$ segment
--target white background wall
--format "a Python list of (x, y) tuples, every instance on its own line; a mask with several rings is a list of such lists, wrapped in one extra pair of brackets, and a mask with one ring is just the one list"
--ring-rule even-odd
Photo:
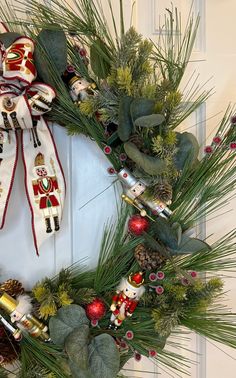
[[(58, 126), (54, 126), (54, 133), (58, 148), (59, 155), (66, 175), (67, 185), (67, 196), (64, 217), (60, 233), (49, 241), (41, 249), (39, 258), (35, 254), (31, 232), (31, 217), (25, 194), (23, 182), (23, 168), (20, 156), (4, 229), (0, 231), (1, 249), (0, 274), (0, 280), (11, 278), (19, 278), (28, 288), (43, 276), (55, 274), (61, 267), (65, 267), (76, 261), (85, 257), (89, 258), (88, 263), (95, 265), (102, 232), (102, 226), (108, 217), (115, 216), (116, 212), (116, 198), (114, 185), (83, 208), (84, 204), (110, 185), (113, 179), (107, 172), (107, 168), (110, 164), (94, 144), (83, 136), (67, 137), (65, 130)], [(201, 143), (205, 132), (210, 141), (222, 114), (229, 102), (235, 102), (236, 96), (236, 71), (235, 67), (236, 51), (236, 33), (235, 26), (236, 4), (235, 0), (193, 0), (194, 11), (201, 13), (201, 24), (193, 57), (194, 62), (189, 65), (189, 75), (195, 67), (201, 74), (199, 81), (203, 83), (211, 77), (213, 77), (207, 88), (215, 87), (215, 94), (199, 112), (194, 115), (184, 127), (193, 126), (192, 131), (198, 135)], [(226, 348), (220, 351), (215, 343), (205, 345), (202, 339), (193, 336), (190, 342), (192, 348), (204, 354), (196, 358), (201, 362), (198, 366), (193, 366), (191, 370), (191, 377), (204, 378), (235, 378), (236, 353)], [(148, 37), (156, 38), (159, 20), (158, 14), (163, 13), (164, 8), (170, 6), (170, 0), (136, 0), (133, 16), (133, 22), (140, 32)], [(214, 234), (214, 238), (219, 237), (234, 227), (236, 213), (235, 209), (236, 201), (232, 200), (231, 205), (232, 211), (207, 223), (207, 234)], [(232, 290), (228, 296), (229, 304), (236, 309), (236, 288), (235, 277), (227, 280), (227, 289)], [(182, 11), (183, 20), (187, 16), (192, 0), (176, 0), (172, 2)], [(150, 366), (143, 361), (138, 364), (131, 363), (130, 367), (139, 370), (157, 371), (156, 367)], [(124, 0), (127, 24), (129, 24), (132, 0)], [(155, 377), (154, 373), (145, 374), (136, 372), (129, 375), (139, 377)], [(171, 376), (158, 368), (158, 372), (163, 378)], [(118, 9), (118, 0), (112, 0), (114, 7)], [(196, 122), (208, 119), (197, 126)]]

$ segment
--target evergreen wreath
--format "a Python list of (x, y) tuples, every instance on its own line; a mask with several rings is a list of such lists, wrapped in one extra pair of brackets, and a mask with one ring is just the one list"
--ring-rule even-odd
[[(4, 348), (1, 347), (0, 378), (7, 375), (6, 363), (20, 361), (16, 375), (20, 377), (79, 377), (108, 378), (117, 377), (127, 361), (133, 357), (139, 361), (143, 355), (157, 363), (180, 372), (187, 372), (190, 361), (178, 354), (179, 344), (172, 336), (183, 335), (184, 328), (236, 349), (235, 316), (223, 303), (224, 292), (223, 282), (216, 273), (235, 269), (235, 229), (212, 245), (191, 235), (191, 230), (209, 214), (213, 214), (230, 196), (235, 187), (236, 177), (235, 155), (236, 145), (236, 119), (234, 109), (229, 107), (224, 115), (211, 145), (205, 147), (204, 156), (199, 160), (199, 144), (192, 133), (175, 131), (185, 119), (207, 100), (212, 92), (190, 82), (185, 94), (180, 91), (180, 84), (191, 55), (200, 19), (189, 17), (185, 30), (181, 32), (180, 19), (177, 10), (167, 10), (164, 28), (157, 43), (145, 39), (132, 27), (126, 31), (124, 25), (122, 0), (120, 0), (120, 27), (118, 27), (110, 0), (108, 4), (113, 22), (113, 31), (109, 30), (103, 11), (94, 0), (76, 0), (74, 10), (64, 1), (52, 0), (50, 7), (40, 4), (35, 0), (30, 0), (24, 4), (29, 18), (25, 22), (14, 15), (14, 8), (1, 6), (1, 16), (9, 26), (9, 32), (0, 36), (6, 48), (19, 36), (24, 34), (36, 41), (35, 60), (39, 79), (55, 88), (57, 95), (48, 119), (67, 128), (70, 135), (83, 134), (95, 141), (112, 164), (108, 172), (121, 182), (123, 191), (118, 220), (105, 226), (97, 267), (92, 270), (81, 262), (62, 270), (55, 278), (46, 278), (35, 286), (30, 293), (25, 293), (21, 283), (12, 279), (2, 283), (0, 287), (1, 327), (0, 332), (4, 337)], [(13, 328), (15, 311), (23, 316), (16, 319), (17, 328)], [(31, 322), (28, 328), (24, 323)]]

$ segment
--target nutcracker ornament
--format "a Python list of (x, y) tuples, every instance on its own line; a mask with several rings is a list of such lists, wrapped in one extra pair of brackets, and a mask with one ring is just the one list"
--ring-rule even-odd
[(49, 171), (44, 161), (44, 156), (42, 153), (38, 153), (35, 159), (35, 166), (34, 171), (36, 179), (35, 178), (32, 182), (35, 199), (35, 202), (38, 204), (39, 208), (42, 212), (46, 227), (46, 233), (52, 233), (51, 222), (51, 218), (53, 218), (54, 224), (54, 230), (58, 231), (60, 227), (59, 223), (59, 219), (58, 208), (60, 205), (58, 198), (56, 198), (60, 196), (60, 191), (58, 185), (57, 176), (49, 176)]
[(147, 186), (141, 181), (136, 179), (127, 168), (123, 168), (117, 173), (118, 177), (122, 184), (124, 188), (124, 192), (122, 196), (123, 200), (139, 209), (141, 212), (145, 214), (145, 207), (151, 210), (153, 214), (158, 215), (166, 219), (170, 217), (173, 212), (168, 208), (166, 203), (157, 198), (151, 198), (146, 195)]
[[(49, 341), (49, 335), (46, 333), (48, 328), (41, 322), (35, 317), (31, 314), (32, 310), (31, 298), (26, 295), (22, 295), (18, 296), (16, 300), (6, 293), (0, 294), (0, 306), (10, 317), (12, 323), (16, 323), (17, 327), (21, 330), (27, 332), (33, 337), (39, 338), (45, 341)], [(14, 334), (15, 330), (12, 328), (11, 332)], [(5, 326), (7, 324), (3, 323)]]
[(93, 82), (89, 82), (84, 78), (82, 77), (72, 69), (70, 68), (71, 69), (67, 69), (63, 76), (63, 80), (67, 85), (69, 89), (69, 93), (73, 101), (74, 102), (78, 104), (78, 105), (85, 100), (91, 95), (97, 94), (96, 93), (96, 84)]
[(126, 317), (131, 317), (138, 304), (139, 300), (145, 291), (143, 274), (142, 272), (138, 272), (134, 274), (130, 274), (129, 279), (123, 278), (120, 283), (115, 294), (112, 299), (112, 303), (109, 309), (112, 311), (112, 315), (111, 315), (109, 328), (117, 329), (122, 323)]

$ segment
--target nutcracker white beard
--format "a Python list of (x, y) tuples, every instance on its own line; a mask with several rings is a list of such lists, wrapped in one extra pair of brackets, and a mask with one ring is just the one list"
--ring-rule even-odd
[[(53, 89), (45, 84), (37, 83), (30, 84), (37, 74), (33, 63), (32, 56), (34, 45), (30, 39), (24, 37), (17, 40), (4, 52), (2, 47), (3, 69), (3, 75), (0, 79), (0, 175), (0, 228), (3, 228), (8, 204), (13, 183), (17, 161), (19, 145), (19, 136), (21, 136), (21, 144), (25, 175), (25, 186), (32, 216), (32, 228), (35, 247), (37, 254), (40, 246), (47, 238), (60, 228), (65, 195), (65, 185), (63, 172), (58, 157), (54, 141), (49, 128), (41, 115), (50, 110), (55, 93)], [(12, 57), (11, 49), (20, 52), (16, 63)], [(19, 55), (23, 59), (20, 64)]]

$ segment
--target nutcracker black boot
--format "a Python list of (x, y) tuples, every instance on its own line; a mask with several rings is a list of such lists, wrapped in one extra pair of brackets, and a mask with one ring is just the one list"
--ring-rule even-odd
[(52, 231), (51, 225), (50, 218), (45, 218), (46, 228), (46, 233), (51, 233)]
[(56, 217), (53, 217), (54, 221), (55, 231), (58, 231), (60, 228), (59, 224), (59, 220), (58, 216), (54, 216)]

